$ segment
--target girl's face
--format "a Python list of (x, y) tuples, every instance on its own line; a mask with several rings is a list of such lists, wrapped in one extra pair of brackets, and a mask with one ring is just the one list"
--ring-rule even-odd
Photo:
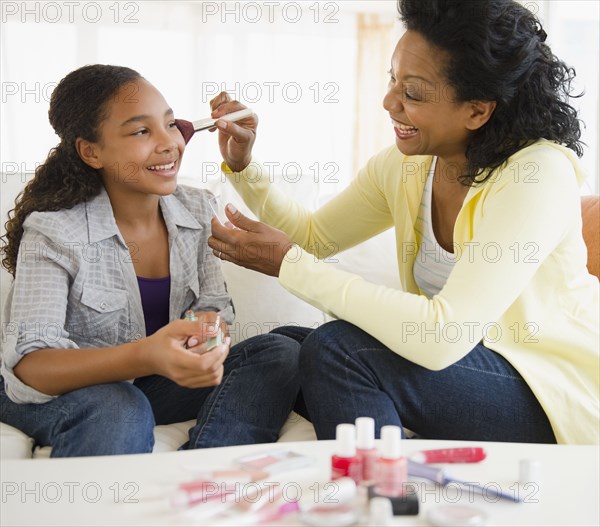
[(177, 176), (185, 146), (184, 139), (176, 126), (173, 112), (157, 89), (143, 79), (138, 79), (123, 86), (114, 96), (108, 107), (108, 116), (101, 125), (99, 142), (93, 144), (99, 169), (106, 187), (123, 192), (162, 195), (168, 195), (176, 189)]
[(473, 109), (470, 102), (455, 102), (455, 93), (444, 76), (445, 54), (437, 48), (429, 44), (417, 31), (407, 31), (399, 41), (392, 57), (389, 86), (383, 105), (390, 115), (396, 136), (396, 145), (404, 155), (436, 155), (442, 158), (460, 160), (464, 158), (469, 137), (473, 128)]

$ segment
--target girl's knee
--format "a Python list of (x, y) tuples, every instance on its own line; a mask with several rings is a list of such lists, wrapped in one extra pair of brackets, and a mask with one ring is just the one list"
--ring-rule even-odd
[(154, 420), (152, 408), (148, 400), (142, 392), (132, 384), (124, 382), (90, 386), (65, 394), (58, 411), (61, 420), (53, 429), (53, 433), (49, 440), (53, 448), (52, 457), (127, 454), (151, 452), (154, 444)]
[(101, 384), (85, 388), (78, 401), (79, 419), (83, 417), (91, 422), (95, 422), (99, 428), (105, 427), (114, 431), (118, 429), (130, 429), (142, 434), (152, 433), (154, 425), (154, 418), (152, 408), (144, 393), (132, 384), (127, 382)]
[(232, 351), (244, 353), (249, 357), (259, 357), (263, 360), (266, 360), (297, 365), (300, 352), (300, 344), (294, 339), (285, 335), (271, 332), (266, 334), (258, 335), (247, 340), (234, 347)]

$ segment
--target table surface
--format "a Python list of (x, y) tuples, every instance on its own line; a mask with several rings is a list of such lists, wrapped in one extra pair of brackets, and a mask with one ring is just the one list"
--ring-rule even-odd
[[(314, 458), (314, 463), (307, 467), (270, 477), (268, 481), (279, 482), (285, 491), (284, 500), (291, 500), (300, 493), (303, 500), (310, 500), (327, 492), (330, 475), (330, 458), (334, 445), (332, 440), (235, 447), (141, 455), (60, 459), (14, 460), (3, 461), (0, 468), (2, 490), (0, 520), (1, 526), (24, 525), (209, 525), (223, 523), (222, 515), (209, 517), (207, 503), (181, 510), (172, 508), (170, 499), (177, 484), (194, 479), (196, 471), (235, 468), (234, 460), (242, 455), (283, 448)], [(523, 502), (517, 503), (476, 494), (458, 486), (441, 487), (412, 477), (419, 494), (420, 511), (418, 516), (396, 516), (394, 525), (431, 525), (428, 514), (435, 508), (461, 505), (479, 509), (487, 518), (486, 525), (579, 525), (599, 525), (599, 448), (594, 446), (540, 445), (505, 443), (477, 443), (452, 441), (406, 440), (403, 445), (406, 456), (424, 449), (466, 446), (484, 446), (488, 457), (480, 463), (444, 465), (452, 476), (521, 495)], [(540, 461), (540, 480), (519, 486), (519, 462), (523, 459)], [(303, 526), (301, 514), (292, 513), (279, 520), (279, 524)], [(243, 519), (238, 518), (232, 525), (243, 523)]]

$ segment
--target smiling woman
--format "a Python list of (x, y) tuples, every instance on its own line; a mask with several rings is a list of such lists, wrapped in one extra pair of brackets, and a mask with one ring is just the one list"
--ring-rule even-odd
[[(41, 446), (52, 446), (52, 457), (152, 452), (154, 425), (196, 419), (184, 449), (275, 441), (298, 393), (298, 343), (282, 335), (259, 335), (230, 348), (228, 329), (234, 314), (218, 261), (206, 248), (211, 214), (209, 192), (177, 185), (177, 177), (185, 145), (173, 112), (159, 91), (134, 70), (120, 66), (92, 65), (76, 69), (61, 80), (51, 96), (49, 121), (61, 140), (20, 195), (7, 225), (3, 264), (14, 277), (5, 312), (9, 315), (2, 329), (13, 328), (3, 338), (0, 386), (0, 420), (22, 430)], [(243, 411), (248, 405), (273, 410), (256, 416)], [(209, 347), (208, 340), (222, 333), (223, 343)], [(197, 314), (195, 320), (181, 320), (187, 309)], [(127, 412), (101, 411), (126, 407)]]
[[(600, 442), (598, 430), (600, 370), (598, 346), (598, 281), (586, 268), (586, 247), (582, 238), (579, 188), (586, 179), (578, 158), (583, 154), (577, 110), (569, 104), (574, 72), (550, 50), (540, 20), (514, 0), (398, 0), (398, 11), (407, 28), (392, 54), (390, 82), (383, 103), (396, 133), (396, 144), (372, 156), (347, 189), (312, 213), (270, 181), (265, 166), (251, 157), (257, 123), (218, 125), (224, 172), (259, 222), (228, 206), (228, 218), (237, 230), (213, 222), (209, 244), (217, 257), (276, 277), (292, 293), (337, 319), (314, 329), (283, 328), (279, 331), (301, 341), (300, 369), (302, 393), (319, 439), (334, 439), (338, 423), (353, 423), (358, 416), (374, 417), (377, 431), (389, 424), (405, 427), (426, 438), (530, 442)], [(394, 226), (400, 286), (386, 286), (327, 264), (329, 258)], [(241, 108), (224, 93), (210, 102), (219, 115)]]

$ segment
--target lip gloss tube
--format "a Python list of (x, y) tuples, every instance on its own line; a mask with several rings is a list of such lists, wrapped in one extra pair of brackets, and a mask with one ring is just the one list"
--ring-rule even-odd
[(331, 458), (331, 479), (334, 480), (344, 477), (351, 477), (358, 485), (362, 476), (362, 466), (360, 458), (356, 455), (356, 448), (355, 425), (351, 424), (338, 424), (336, 428), (336, 443), (335, 452)]
[(375, 464), (377, 456), (377, 451), (375, 447), (374, 433), (375, 425), (374, 419), (369, 417), (358, 417), (355, 422), (357, 437), (356, 450), (357, 456), (361, 459), (362, 465), (362, 475), (361, 479), (363, 485), (370, 485), (374, 482)]
[(410, 456), (410, 460), (421, 463), (473, 463), (483, 461), (486, 457), (486, 453), (484, 449), (480, 447), (463, 447), (461, 448), (452, 448), (425, 450), (414, 454)]
[(259, 471), (251, 472), (240, 470), (224, 470), (204, 473), (205, 478), (197, 479), (179, 484), (176, 491), (170, 500), (172, 505), (177, 508), (185, 507), (217, 499), (224, 501), (234, 499), (240, 490), (240, 486), (252, 482), (257, 482), (267, 477), (268, 473)]

